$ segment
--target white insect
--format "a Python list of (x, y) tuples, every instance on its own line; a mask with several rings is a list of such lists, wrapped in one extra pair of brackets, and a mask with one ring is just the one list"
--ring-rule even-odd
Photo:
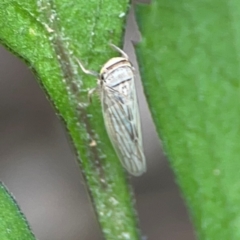
[(146, 162), (143, 150), (141, 127), (138, 104), (135, 87), (134, 78), (134, 69), (128, 58), (127, 54), (116, 46), (112, 44), (110, 44), (114, 49), (121, 53), (122, 57), (116, 57), (109, 60), (102, 68), (99, 74), (85, 69), (80, 61), (78, 62), (83, 72), (87, 74), (93, 75), (98, 78), (98, 86), (89, 92), (90, 95), (96, 90), (100, 90), (101, 102), (105, 125), (110, 139), (119, 158), (124, 168), (131, 174), (135, 176), (139, 176), (146, 171)]

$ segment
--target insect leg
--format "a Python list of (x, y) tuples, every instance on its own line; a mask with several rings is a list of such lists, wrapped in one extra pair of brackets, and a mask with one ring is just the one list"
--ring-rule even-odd
[(88, 92), (88, 103), (78, 103), (78, 107), (79, 109), (83, 109), (89, 106), (92, 102), (92, 96), (94, 93), (94, 92), (98, 90), (98, 87), (97, 87), (90, 89)]
[(112, 47), (112, 48), (120, 53), (121, 53), (122, 56), (128, 60), (129, 58), (127, 54), (122, 50), (115, 45), (111, 43), (108, 44)]
[(88, 93), (88, 99), (89, 103), (92, 103), (92, 95), (97, 91), (98, 87), (96, 87), (91, 89), (90, 89)]
[[(98, 78), (99, 78), (99, 74), (96, 72), (89, 70), (85, 69), (85, 68), (81, 62), (81, 61), (76, 58), (76, 60), (78, 63), (83, 72), (89, 75), (92, 75)], [(87, 105), (92, 102), (92, 98), (91, 98), (93, 94), (97, 89), (97, 86), (96, 88), (90, 89), (88, 92), (88, 103)]]

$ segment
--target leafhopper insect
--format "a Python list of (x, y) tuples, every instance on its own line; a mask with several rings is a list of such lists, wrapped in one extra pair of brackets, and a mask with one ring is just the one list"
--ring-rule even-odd
[(97, 77), (98, 81), (97, 87), (89, 92), (91, 95), (95, 90), (99, 90), (101, 101), (102, 109), (105, 125), (108, 135), (115, 150), (124, 168), (131, 174), (135, 176), (138, 176), (142, 174), (146, 171), (146, 162), (143, 150), (141, 127), (138, 104), (134, 80), (134, 70), (133, 66), (130, 62), (127, 54), (123, 50), (112, 44), (109, 45), (123, 56), (113, 58), (106, 62), (103, 66), (99, 74), (95, 72), (85, 69), (81, 62), (79, 60), (78, 62), (83, 72)]

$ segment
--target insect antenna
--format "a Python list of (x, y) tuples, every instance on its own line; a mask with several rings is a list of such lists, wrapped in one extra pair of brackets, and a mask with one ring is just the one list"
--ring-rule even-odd
[(108, 44), (115, 50), (120, 53), (121, 53), (122, 57), (123, 57), (127, 60), (129, 60), (129, 58), (127, 54), (122, 50), (115, 45), (111, 43)]
[(90, 70), (85, 69), (85, 68), (81, 62), (81, 61), (76, 58), (77, 61), (79, 65), (83, 72), (89, 75), (95, 76), (95, 77), (99, 78), (99, 74), (97, 72)]

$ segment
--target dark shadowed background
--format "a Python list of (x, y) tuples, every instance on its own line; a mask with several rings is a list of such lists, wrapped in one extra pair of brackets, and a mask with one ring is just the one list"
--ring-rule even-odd
[[(42, 91), (33, 75), (26, 65), (2, 47), (0, 47), (0, 181), (4, 182), (16, 199), (29, 222), (36, 236), (40, 240), (96, 240), (103, 239), (84, 185), (83, 179), (79, 170), (71, 143), (60, 120), (55, 115), (54, 110)], [(174, 181), (174, 177), (161, 150), (160, 143), (155, 131), (143, 94), (139, 79), (137, 84), (142, 120), (145, 151), (148, 169), (147, 173), (140, 177), (131, 178), (136, 197), (136, 203), (143, 235), (149, 240), (195, 240), (192, 227), (179, 191)], [(133, 18), (129, 20), (125, 38), (126, 42), (124, 48), (134, 62), (135, 57), (129, 38), (133, 40), (129, 33), (136, 33)]]

